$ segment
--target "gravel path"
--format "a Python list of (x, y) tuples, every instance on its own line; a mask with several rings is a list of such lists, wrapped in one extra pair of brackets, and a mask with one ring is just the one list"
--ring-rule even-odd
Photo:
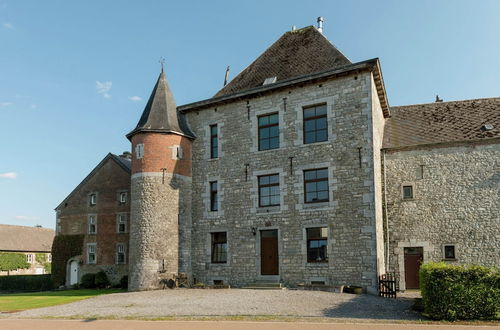
[(415, 320), (420, 319), (419, 314), (411, 310), (412, 300), (406, 299), (398, 300), (368, 295), (356, 295), (314, 291), (280, 290), (255, 290), (233, 289), (212, 290), (194, 289), (169, 290), (108, 294), (64, 305), (42, 308), (9, 314), (0, 314), (4, 318), (69, 317), (79, 317), (83, 318), (98, 317), (151, 317), (174, 316), (263, 315), (313, 317), (346, 318), (374, 319), (385, 320)]

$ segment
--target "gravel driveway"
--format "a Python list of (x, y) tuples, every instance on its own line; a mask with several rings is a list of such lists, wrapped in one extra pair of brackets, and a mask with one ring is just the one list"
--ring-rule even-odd
[(419, 314), (411, 310), (412, 300), (383, 298), (377, 296), (344, 294), (316, 291), (280, 290), (256, 290), (234, 289), (211, 290), (203, 289), (176, 289), (168, 290), (122, 293), (104, 295), (64, 305), (49, 307), (2, 315), (0, 317), (12, 318), (51, 317), (77, 317), (81, 318), (104, 317), (151, 317), (174, 316), (264, 315), (311, 317), (346, 318), (376, 319), (387, 320), (415, 320), (421, 318)]

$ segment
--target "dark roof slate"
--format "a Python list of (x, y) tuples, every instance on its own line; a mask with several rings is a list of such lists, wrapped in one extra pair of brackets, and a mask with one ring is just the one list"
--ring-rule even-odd
[(0, 227), (0, 251), (36, 252), (50, 252), (51, 250), (53, 239), (55, 235), (55, 231), (53, 229), (33, 227), (1, 224)]
[(327, 70), (352, 64), (344, 55), (313, 26), (309, 26), (298, 30), (287, 32), (271, 46), (251, 64), (239, 74), (223, 88), (213, 96), (218, 97), (261, 86), (267, 78), (277, 77), (276, 82), (278, 82), (295, 77)]
[(126, 135), (129, 139), (134, 135), (138, 133), (147, 131), (151, 132), (168, 133), (173, 133), (187, 136), (192, 138), (194, 135), (189, 129), (184, 118), (179, 118), (184, 115), (178, 113), (174, 98), (167, 81), (165, 73), (162, 71), (159, 76), (139, 121), (135, 129)]
[[(459, 101), (443, 102), (392, 107), (390, 109), (391, 117), (387, 119), (384, 131), (384, 148), (395, 148), (426, 144), (479, 140), (500, 137), (500, 98), (485, 98)], [(486, 130), (482, 127), (486, 124), (494, 125), (492, 130)]]

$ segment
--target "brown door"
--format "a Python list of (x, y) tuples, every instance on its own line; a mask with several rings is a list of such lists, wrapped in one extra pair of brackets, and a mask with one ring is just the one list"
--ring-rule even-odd
[(261, 275), (278, 275), (279, 273), (278, 243), (277, 230), (260, 230), (261, 240)]
[(408, 247), (404, 249), (404, 259), (405, 275), (406, 289), (419, 289), (419, 272), (420, 266), (423, 261), (423, 247)]

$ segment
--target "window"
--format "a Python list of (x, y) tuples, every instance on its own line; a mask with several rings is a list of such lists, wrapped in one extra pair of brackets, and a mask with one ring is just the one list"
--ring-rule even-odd
[(328, 181), (328, 168), (319, 169), (309, 170), (304, 171), (305, 202), (305, 203), (309, 203), (324, 202), (329, 200)]
[(412, 199), (413, 197), (413, 186), (409, 185), (405, 185), (404, 187), (403, 185), (403, 199)]
[(304, 144), (326, 141), (328, 140), (327, 117), (327, 109), (326, 104), (305, 108), (303, 110), (303, 122), (304, 140)]
[(455, 250), (455, 246), (453, 245), (445, 245), (444, 248), (444, 259), (456, 259)]
[(47, 255), (47, 262), (50, 262), (48, 263), (52, 262), (52, 256), (49, 252)]
[(213, 124), (215, 125), (210, 125), (210, 158), (218, 158), (218, 128), (217, 124)]
[(97, 199), (97, 194), (93, 193), (89, 195), (89, 203), (92, 207), (92, 205), (96, 205)]
[(227, 237), (226, 232), (217, 232), (215, 233), (211, 233), (211, 263), (227, 263)]
[(306, 228), (307, 240), (307, 262), (328, 262), (327, 245), (328, 231), (327, 227), (319, 227), (315, 228)]
[(118, 245), (117, 243), (116, 258), (116, 263), (119, 264), (125, 264), (125, 246), (123, 243), (119, 243)]
[(88, 244), (87, 245), (87, 263), (90, 264), (95, 264), (96, 262), (96, 243), (90, 243)]
[(127, 192), (120, 192), (119, 195), (119, 200), (120, 204), (125, 204), (127, 201)]
[(88, 218), (88, 233), (91, 234), (96, 234), (97, 225), (96, 222), (96, 216), (94, 215), (90, 215)]
[(136, 158), (138, 159), (142, 159), (144, 155), (144, 144), (137, 144), (135, 150), (136, 154)]
[(29, 263), (33, 263), (33, 254), (26, 254), (26, 261)]
[(213, 181), (209, 183), (210, 187), (210, 211), (218, 211), (218, 190), (217, 181)]
[(127, 219), (125, 214), (118, 214), (117, 219), (117, 232), (120, 233), (125, 233), (126, 231), (126, 221)]
[(280, 195), (279, 178), (279, 174), (274, 174), (272, 175), (258, 176), (259, 196), (259, 206), (262, 207), (273, 206), (280, 205)]
[(279, 134), (278, 113), (271, 114), (258, 117), (258, 135), (259, 143), (258, 150), (266, 150), (279, 148)]

